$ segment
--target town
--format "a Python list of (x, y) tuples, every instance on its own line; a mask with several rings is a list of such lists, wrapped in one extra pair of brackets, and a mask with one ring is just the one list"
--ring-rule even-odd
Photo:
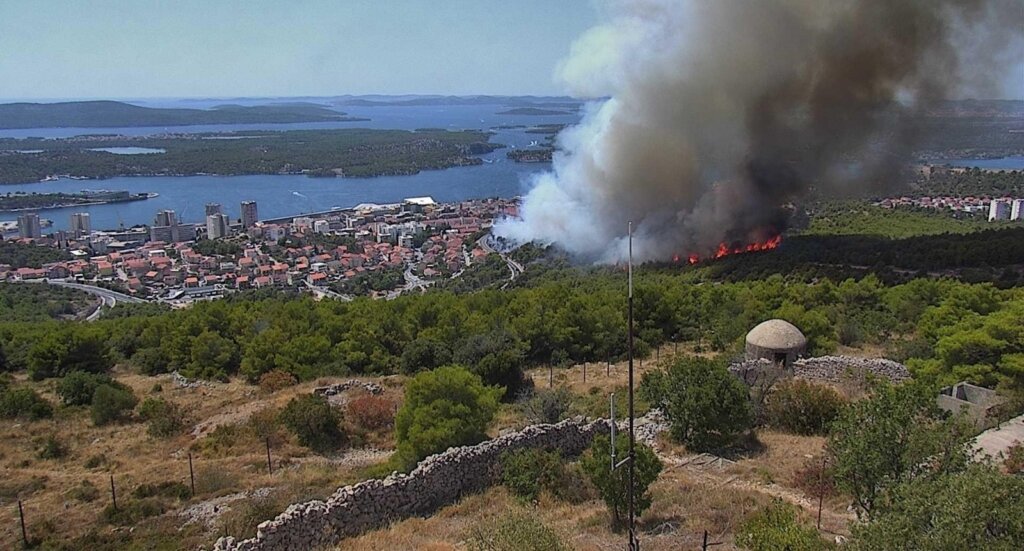
[(256, 201), (242, 202), (240, 219), (230, 220), (219, 203), (205, 205), (206, 224), (181, 223), (173, 210), (158, 211), (153, 224), (111, 231), (92, 230), (89, 213), (72, 213), (69, 231), (59, 231), (43, 236), (39, 214), (25, 213), (18, 217), (16, 242), (65, 249), (73, 258), (35, 268), (0, 265), (0, 280), (17, 281), (44, 280), (90, 284), (140, 299), (152, 299), (178, 307), (245, 289), (292, 288), (345, 300), (359, 294), (393, 298), (403, 291), (424, 289), (439, 279), (459, 276), (465, 268), (485, 258), (491, 251), (483, 239), (495, 219), (517, 214), (517, 199), (479, 199), (447, 204), (437, 203), (430, 197), (413, 197), (396, 204), (360, 204), (355, 207), (260, 221)]

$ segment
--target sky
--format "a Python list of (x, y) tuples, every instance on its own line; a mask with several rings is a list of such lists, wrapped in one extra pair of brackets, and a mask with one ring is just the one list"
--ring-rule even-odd
[(574, 39), (597, 22), (598, 6), (590, 0), (238, 0), (0, 0), (0, 98), (19, 99), (272, 96), (367, 94), (564, 94), (554, 77), (556, 64), (567, 55)]
[[(569, 54), (573, 41), (600, 20), (606, 0), (0, 0), (0, 97), (4, 100), (123, 98), (318, 96), (353, 94), (564, 94), (569, 92), (555, 75), (559, 62)], [(1007, 67), (1003, 98), (1024, 98), (1024, 67)]]

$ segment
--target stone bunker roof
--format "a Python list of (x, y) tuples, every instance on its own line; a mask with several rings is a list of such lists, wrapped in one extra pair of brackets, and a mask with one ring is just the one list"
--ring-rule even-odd
[(800, 349), (806, 346), (806, 338), (800, 330), (789, 322), (779, 319), (773, 319), (762, 322), (755, 327), (746, 335), (746, 344), (766, 349), (785, 350)]

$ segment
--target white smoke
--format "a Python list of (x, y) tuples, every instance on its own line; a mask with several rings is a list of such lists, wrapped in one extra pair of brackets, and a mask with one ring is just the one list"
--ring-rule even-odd
[[(553, 243), (584, 260), (613, 263), (624, 258), (627, 221), (635, 221), (634, 254), (640, 260), (670, 259), (673, 255), (713, 250), (719, 243), (760, 239), (784, 228), (779, 206), (798, 197), (809, 188), (838, 192), (855, 184), (876, 184), (907, 158), (913, 131), (905, 122), (959, 84), (956, 37), (973, 36), (972, 53), (1006, 44), (1004, 34), (1020, 37), (1023, 17), (1008, 0), (755, 0), (636, 0), (611, 3), (607, 21), (580, 36), (557, 73), (577, 97), (611, 97), (588, 106), (581, 123), (560, 133), (552, 172), (540, 175), (521, 205), (521, 219), (498, 223), (495, 234), (517, 242)], [(970, 74), (990, 74), (974, 61)], [(983, 35), (962, 32), (969, 27)]]

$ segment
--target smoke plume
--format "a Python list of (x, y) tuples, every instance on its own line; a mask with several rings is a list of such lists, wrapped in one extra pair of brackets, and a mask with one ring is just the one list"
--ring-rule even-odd
[(517, 242), (553, 243), (587, 261), (616, 262), (624, 258), (627, 220), (635, 221), (634, 254), (640, 260), (666, 260), (680, 254), (704, 254), (724, 243), (748, 243), (770, 237), (784, 228), (781, 206), (812, 190), (829, 195), (885, 185), (909, 159), (915, 136), (914, 118), (943, 98), (968, 93), (993, 94), (994, 65), (1021, 54), (1024, 12), (1018, 0), (637, 0), (611, 4), (606, 23), (591, 29), (577, 40), (558, 72), (578, 97), (611, 97), (588, 105), (582, 122), (561, 132), (552, 172), (541, 175), (523, 201), (520, 218), (498, 224), (495, 234)]

